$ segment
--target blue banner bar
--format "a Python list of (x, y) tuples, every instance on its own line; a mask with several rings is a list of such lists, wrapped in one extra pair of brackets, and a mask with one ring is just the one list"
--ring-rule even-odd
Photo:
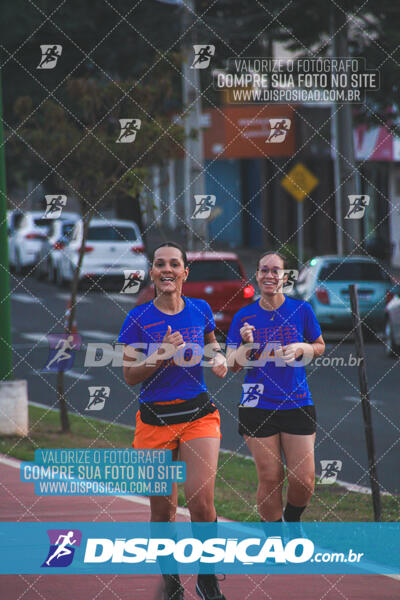
[(398, 542), (400, 535), (400, 523), (304, 523), (300, 524), (250, 523), (103, 523), (50, 523), (2, 522), (0, 526), (0, 574), (7, 574), (144, 574), (175, 573), (190, 574), (201, 573), (252, 574), (272, 573), (281, 574), (400, 574), (400, 555)]

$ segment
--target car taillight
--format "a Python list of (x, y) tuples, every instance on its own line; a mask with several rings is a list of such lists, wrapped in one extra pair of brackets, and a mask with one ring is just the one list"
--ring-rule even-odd
[(145, 249), (143, 245), (139, 245), (141, 246), (135, 246), (131, 247), (131, 251), (135, 253), (143, 253)]
[[(93, 251), (94, 249), (94, 247), (89, 246), (85, 246), (84, 251), (84, 253), (89, 253)], [(76, 251), (78, 255), (80, 251), (80, 250), (81, 249), (77, 249)]]
[(64, 248), (65, 244), (62, 242), (55, 242), (53, 245), (53, 250), (62, 250)]
[(326, 288), (322, 287), (318, 287), (315, 291), (316, 296), (319, 302), (323, 304), (329, 304), (330, 302), (328, 291)]
[(385, 300), (385, 304), (388, 304), (394, 297), (394, 293), (389, 290), (386, 291)]
[(252, 285), (248, 285), (244, 288), (243, 289), (243, 297), (246, 299), (252, 298), (254, 296), (255, 292), (255, 291)]
[(45, 240), (46, 238), (46, 236), (42, 234), (38, 233), (30, 233), (25, 235), (25, 239), (30, 239)]

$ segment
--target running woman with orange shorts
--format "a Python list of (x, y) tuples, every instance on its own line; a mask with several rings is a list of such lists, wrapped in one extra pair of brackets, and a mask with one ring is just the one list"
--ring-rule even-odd
[[(172, 242), (165, 242), (154, 251), (150, 275), (155, 287), (155, 297), (152, 301), (136, 307), (129, 312), (120, 332), (119, 341), (126, 344), (124, 354), (124, 378), (128, 385), (142, 384), (139, 399), (140, 407), (136, 416), (136, 427), (133, 445), (135, 449), (170, 449), (174, 458), (185, 461), (187, 474), (184, 489), (191, 520), (195, 522), (216, 522), (216, 513), (214, 505), (214, 490), (221, 436), (219, 412), (208, 396), (201, 363), (204, 353), (204, 345), (211, 345), (212, 357), (212, 371), (217, 377), (224, 378), (227, 373), (227, 363), (214, 334), (215, 325), (211, 308), (204, 300), (182, 296), (182, 284), (187, 279), (189, 272), (186, 254), (180, 246)], [(177, 484), (174, 482), (172, 496), (150, 496), (151, 522), (175, 522), (177, 503)], [(196, 589), (199, 596), (205, 600), (224, 600), (215, 574), (199, 574)], [(164, 575), (166, 600), (182, 600), (184, 591), (178, 575)], [(144, 359), (137, 357), (137, 346), (151, 344), (155, 350)], [(173, 353), (164, 354), (166, 345)]]

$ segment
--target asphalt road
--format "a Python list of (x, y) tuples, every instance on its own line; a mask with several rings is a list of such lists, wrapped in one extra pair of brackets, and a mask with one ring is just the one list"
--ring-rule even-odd
[[(111, 344), (115, 341), (125, 316), (133, 306), (134, 296), (116, 293), (104, 294), (93, 292), (81, 292), (78, 307), (78, 329), (82, 339), (82, 349), (77, 354), (72, 370), (66, 373), (65, 382), (70, 409), (86, 415), (133, 426), (137, 405), (138, 388), (127, 386), (123, 380), (121, 368), (109, 364), (100, 368), (84, 366), (87, 344), (91, 342)], [(343, 465), (338, 479), (369, 487), (364, 428), (358, 390), (358, 374), (356, 366), (317, 366), (309, 365), (309, 384), (317, 409), (319, 425), (316, 447), (317, 471), (321, 460), (341, 460)], [(14, 356), (15, 377), (28, 380), (29, 400), (56, 407), (56, 374), (42, 372), (48, 356), (47, 334), (62, 333), (62, 321), (68, 295), (67, 291), (29, 277), (12, 277), (12, 332)], [(399, 363), (384, 356), (383, 343), (366, 343), (367, 366), (378, 465), (378, 476), (384, 491), (400, 493), (399, 447), (400, 434)], [(237, 432), (236, 407), (239, 398), (243, 374), (229, 374), (225, 380), (216, 379), (206, 368), (206, 379), (209, 390), (220, 410), (222, 419), (222, 447), (248, 455), (247, 449)], [(354, 358), (355, 350), (352, 340), (341, 341), (340, 336), (328, 342), (326, 356), (343, 358), (347, 362), (351, 353)], [(110, 386), (110, 395), (101, 411), (88, 411), (89, 386)]]

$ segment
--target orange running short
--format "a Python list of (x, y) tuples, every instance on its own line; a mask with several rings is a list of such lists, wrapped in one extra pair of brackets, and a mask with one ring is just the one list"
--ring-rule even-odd
[[(213, 412), (191, 422), (185, 422), (177, 424), (160, 426), (150, 425), (142, 422), (139, 410), (136, 414), (136, 427), (134, 440), (132, 444), (134, 449), (168, 449), (173, 450), (178, 448), (180, 442), (186, 442), (193, 439), (200, 438), (221, 438), (220, 425), (220, 419), (219, 410)], [(177, 403), (176, 400), (170, 403)]]

